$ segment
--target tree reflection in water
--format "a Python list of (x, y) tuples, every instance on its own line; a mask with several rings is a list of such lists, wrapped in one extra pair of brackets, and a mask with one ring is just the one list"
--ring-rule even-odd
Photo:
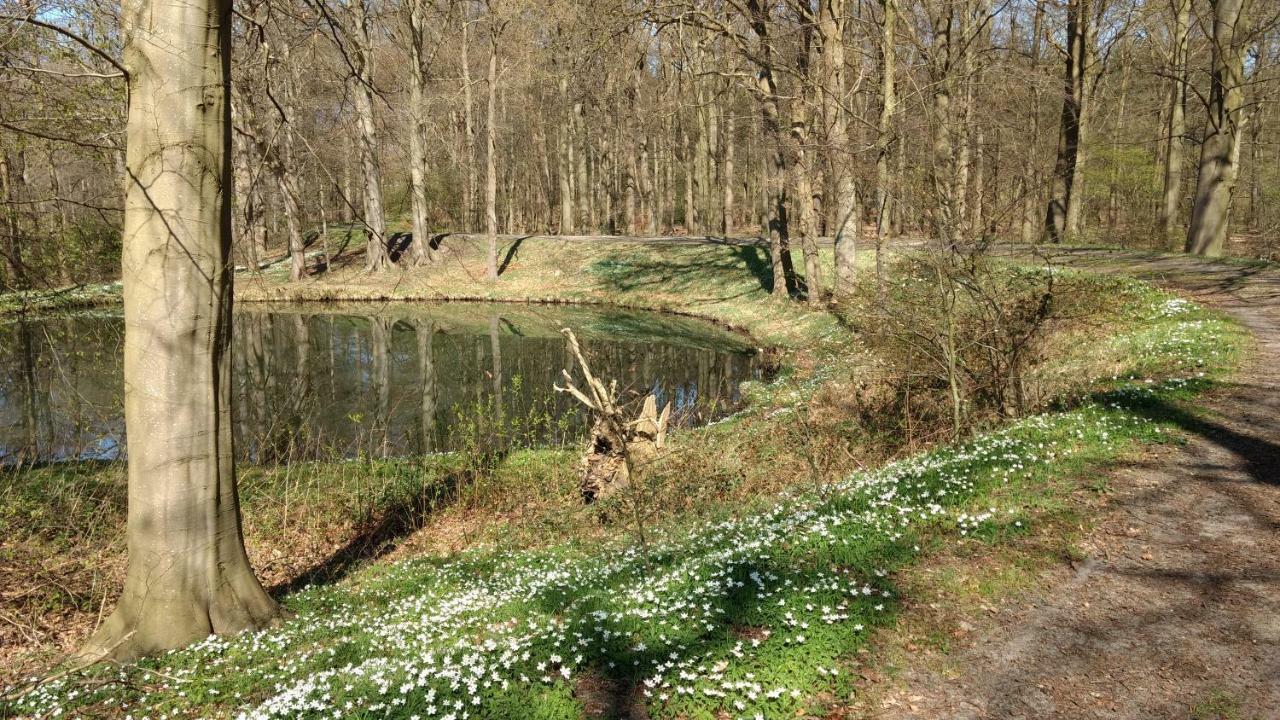
[[(636, 399), (654, 391), (661, 402), (670, 401), (680, 423), (699, 424), (735, 409), (740, 382), (761, 377), (762, 365), (743, 338), (705, 323), (677, 317), (617, 310), (476, 304), (250, 308), (237, 311), (233, 352), (237, 451), (243, 460), (261, 462), (365, 456), (381, 457), (458, 450), (468, 441), (458, 427), (506, 428), (513, 436), (503, 441), (527, 445), (575, 443), (585, 430), (585, 420), (576, 404), (552, 390), (562, 368), (573, 368), (560, 327), (573, 327), (594, 366)], [(93, 313), (0, 324), (0, 463), (13, 464), (72, 458), (115, 459), (124, 451), (121, 392), (122, 319), (113, 313)]]

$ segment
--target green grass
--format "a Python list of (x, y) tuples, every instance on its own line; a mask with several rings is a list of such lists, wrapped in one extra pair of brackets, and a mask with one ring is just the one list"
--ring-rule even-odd
[[(16, 703), (19, 712), (85, 715), (299, 717), (407, 718), (578, 718), (596, 686), (623, 698), (641, 698), (653, 717), (700, 718), (813, 715), (850, 694), (853, 660), (872, 628), (892, 624), (900, 606), (894, 574), (921, 556), (961, 543), (1015, 544), (1039, 523), (1071, 511), (1069, 500), (1051, 489), (1070, 478), (1094, 475), (1142, 443), (1166, 442), (1195, 421), (1184, 401), (1222, 381), (1244, 346), (1242, 333), (1223, 317), (1135, 283), (1122, 296), (1129, 314), (1121, 332), (1105, 343), (1063, 354), (1056, 372), (1077, 372), (1077, 391), (1055, 412), (1036, 415), (974, 438), (820, 484), (790, 480), (790, 488), (747, 500), (721, 488), (718, 496), (740, 498), (699, 513), (671, 513), (649, 528), (642, 544), (620, 523), (609, 533), (529, 544), (490, 542), (448, 557), (427, 556), (359, 569), (340, 583), (311, 587), (284, 598), (295, 617), (280, 628), (235, 638), (219, 638), (126, 668), (96, 668), (45, 684)], [(849, 355), (853, 346), (816, 320), (806, 328), (813, 365), (793, 364), (777, 384), (751, 389), (755, 409), (687, 437), (718, 453), (717, 464), (690, 465), (684, 488), (693, 494), (702, 482), (742, 488), (744, 467), (779, 468), (789, 415), (834, 376), (854, 367), (824, 362)], [(995, 596), (1028, 586), (1035, 568), (1014, 566), (986, 580), (979, 593)], [(532, 451), (507, 460), (533, 477), (567, 460)], [(376, 485), (415, 491), (413, 463), (388, 465)], [(726, 473), (739, 445), (757, 440), (765, 447)], [(324, 495), (329, 481), (322, 470), (309, 479), (311, 491)], [(538, 520), (550, 526), (557, 505), (551, 504)], [(246, 477), (246, 503), (254, 503), (253, 477)]]
[(1194, 720), (1241, 720), (1243, 716), (1240, 709), (1240, 702), (1230, 693), (1219, 690), (1213, 692), (1192, 706), (1190, 717)]

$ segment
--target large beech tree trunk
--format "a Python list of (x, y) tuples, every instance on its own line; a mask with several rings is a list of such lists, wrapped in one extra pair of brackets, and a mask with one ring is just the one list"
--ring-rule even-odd
[(233, 462), (231, 422), (231, 190), (229, 81), (231, 0), (124, 0), (121, 14), (131, 97), (127, 127), (129, 183), (124, 214), (125, 415), (129, 436), (128, 473), (128, 566), (124, 592), (114, 612), (80, 652), (80, 660), (123, 659), (182, 646), (213, 633), (231, 633), (263, 627), (278, 617), (279, 609), (255, 578), (244, 550)]
[(1197, 185), (1185, 250), (1189, 253), (1208, 256), (1222, 256), (1227, 235), (1230, 205), (1238, 173), (1241, 134), (1245, 51), (1243, 17), (1246, 0), (1213, 0), (1214, 7), (1211, 82), (1205, 134), (1201, 147)]

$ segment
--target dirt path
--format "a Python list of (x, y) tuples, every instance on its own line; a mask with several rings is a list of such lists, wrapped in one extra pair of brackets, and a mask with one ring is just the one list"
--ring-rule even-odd
[(1173, 258), (1151, 258), (1100, 251), (1074, 251), (1064, 259), (1073, 266), (1125, 272), (1160, 283), (1229, 312), (1251, 330), (1260, 346), (1255, 360), (1239, 375), (1238, 384), (1211, 397), (1204, 420), (1187, 422), (1187, 445), (1163, 448), (1137, 465), (1118, 469), (1109, 478), (1115, 494), (1109, 509), (1086, 545), (1091, 557), (1075, 568), (1049, 574), (1046, 589), (1003, 609), (969, 636), (977, 639), (947, 657), (947, 670), (927, 668), (941, 663), (911, 662), (901, 690), (892, 694), (873, 716), (889, 718), (1006, 719), (1093, 718), (1147, 720), (1158, 718), (1280, 719), (1280, 271)]

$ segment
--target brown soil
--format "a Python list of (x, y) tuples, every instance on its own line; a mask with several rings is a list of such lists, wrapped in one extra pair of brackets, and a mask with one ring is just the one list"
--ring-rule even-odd
[(1040, 573), (1036, 590), (951, 628), (961, 640), (948, 654), (897, 641), (903, 673), (887, 692), (862, 688), (875, 699), (859, 714), (888, 718), (1008, 719), (1093, 718), (1147, 720), (1158, 718), (1280, 719), (1280, 269), (1081, 249), (1061, 257), (1071, 265), (1138, 275), (1225, 310), (1246, 326), (1258, 340), (1257, 352), (1230, 387), (1209, 398), (1203, 415), (1185, 417), (1186, 445), (1165, 447), (1107, 475), (1112, 494), (1096, 525), (1079, 544), (1088, 557)]

